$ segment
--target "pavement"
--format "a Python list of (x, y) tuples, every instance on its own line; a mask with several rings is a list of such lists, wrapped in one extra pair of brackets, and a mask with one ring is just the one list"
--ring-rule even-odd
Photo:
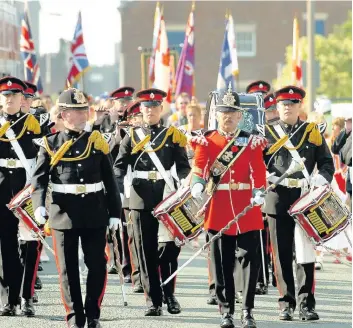
[[(177, 315), (170, 315), (164, 306), (164, 315), (160, 317), (144, 317), (145, 304), (143, 294), (134, 294), (131, 289), (131, 285), (127, 285), (128, 306), (124, 307), (117, 275), (109, 275), (107, 289), (102, 306), (101, 321), (103, 328), (130, 328), (134, 327), (153, 328), (198, 328), (219, 327), (219, 320), (218, 307), (207, 305), (206, 301), (208, 297), (207, 279), (207, 265), (205, 257), (198, 257), (178, 275), (176, 296), (182, 307), (182, 312)], [(316, 271), (316, 298), (317, 304), (316, 309), (320, 316), (320, 321), (310, 323), (299, 321), (298, 316), (298, 311), (295, 312), (295, 320), (291, 322), (282, 322), (278, 320), (277, 289), (271, 286), (268, 295), (256, 296), (254, 314), (258, 328), (300, 327), (345, 328), (352, 327), (352, 267), (341, 264), (333, 264), (334, 257), (325, 254), (323, 271)], [(57, 272), (53, 258), (50, 254), (50, 261), (43, 264), (44, 271), (40, 272), (39, 275), (43, 283), (43, 289), (37, 292), (40, 301), (36, 306), (36, 317), (28, 318), (19, 314), (15, 317), (0, 317), (0, 328), (16, 328), (20, 327), (31, 328), (45, 327), (50, 328), (66, 328), (64, 307), (61, 300)], [(194, 252), (188, 249), (183, 249), (180, 256), (180, 264), (184, 263)], [(240, 327), (240, 305), (237, 310), (236, 317), (236, 327)], [(82, 285), (83, 293), (86, 286)]]

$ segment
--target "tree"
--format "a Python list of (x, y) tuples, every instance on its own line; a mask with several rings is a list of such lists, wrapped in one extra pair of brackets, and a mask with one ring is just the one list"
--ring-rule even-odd
[[(334, 30), (326, 37), (319, 35), (315, 35), (315, 59), (319, 62), (320, 68), (320, 84), (315, 93), (325, 95), (330, 98), (352, 98), (352, 12), (350, 11), (347, 19), (343, 24), (334, 26)], [(286, 64), (283, 68), (282, 75), (279, 79), (274, 81), (273, 84), (279, 87), (285, 85), (292, 84), (291, 76), (292, 60), (292, 44), (286, 47)], [(306, 36), (299, 39), (302, 52), (302, 59), (304, 62), (307, 58), (307, 46), (308, 42)]]

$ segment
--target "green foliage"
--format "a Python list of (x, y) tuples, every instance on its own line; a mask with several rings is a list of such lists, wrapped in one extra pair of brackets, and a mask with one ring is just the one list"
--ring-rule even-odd
[[(319, 35), (315, 35), (315, 59), (319, 62), (320, 68), (320, 85), (316, 92), (327, 96), (330, 98), (339, 98), (352, 97), (352, 12), (350, 11), (347, 19), (343, 24), (334, 26), (333, 32), (326, 37)], [(272, 84), (278, 87), (294, 83), (291, 78), (292, 66), (292, 44), (286, 47), (286, 65), (283, 67), (282, 76), (279, 80), (275, 80)], [(306, 37), (301, 37), (300, 42), (302, 53), (302, 59), (304, 62), (307, 58), (307, 46), (308, 42)]]

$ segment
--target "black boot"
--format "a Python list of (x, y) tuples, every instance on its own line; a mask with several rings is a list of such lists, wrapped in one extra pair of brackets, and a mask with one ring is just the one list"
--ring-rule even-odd
[(140, 285), (135, 285), (133, 288), (133, 292), (136, 293), (144, 293), (144, 290), (142, 286)]
[(268, 294), (268, 288), (265, 284), (261, 283), (258, 283), (256, 287), (256, 289), (255, 294), (258, 295), (264, 295)]
[(220, 325), (221, 328), (234, 328), (234, 320), (233, 315), (228, 313), (223, 313), (225, 314), (222, 314)]
[(33, 300), (31, 299), (22, 299), (22, 314), (28, 317), (33, 317), (35, 314), (35, 310), (33, 304)]
[(42, 283), (39, 277), (37, 275), (34, 287), (34, 289), (38, 290), (42, 289)]
[(101, 323), (100, 325), (99, 319), (87, 319), (87, 327), (90, 328), (102, 328)]
[(36, 292), (34, 292), (33, 295), (32, 300), (33, 298), (33, 303), (38, 303), (39, 299), (38, 301), (38, 296)]
[(181, 307), (179, 303), (175, 297), (176, 296), (172, 295), (170, 296), (165, 298), (165, 299), (167, 306), (167, 311), (172, 314), (179, 314), (181, 311)]
[(127, 283), (128, 284), (132, 283), (131, 277), (132, 276), (128, 275), (124, 277), (124, 283)]
[(243, 309), (242, 312), (241, 318), (242, 328), (257, 328), (255, 320), (253, 316), (252, 311), (251, 309)]
[(153, 305), (149, 307), (145, 312), (145, 316), (161, 316), (163, 313), (162, 308), (159, 306), (155, 306)]
[(279, 315), (279, 319), (285, 321), (291, 321), (293, 318), (294, 309), (291, 307), (286, 307), (282, 309)]
[(16, 310), (17, 306), (13, 304), (6, 304), (3, 308), (3, 310), (1, 312), (1, 316), (15, 316), (16, 314)]
[(38, 267), (38, 271), (43, 271), (42, 263), (40, 260)]
[(109, 274), (118, 274), (118, 270), (115, 265), (113, 265), (109, 268), (108, 273)]
[(207, 304), (210, 305), (216, 305), (218, 304), (217, 299), (215, 295), (210, 295), (209, 299), (207, 300)]
[(310, 321), (319, 320), (319, 317), (315, 310), (315, 309), (311, 308), (313, 309), (308, 308), (306, 305), (302, 305), (300, 306), (299, 315), (299, 319), (305, 321)]

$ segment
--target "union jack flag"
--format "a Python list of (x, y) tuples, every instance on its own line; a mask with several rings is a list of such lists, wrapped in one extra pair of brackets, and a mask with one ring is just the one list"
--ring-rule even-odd
[(39, 93), (43, 93), (43, 87), (40, 74), (39, 64), (37, 60), (36, 54), (29, 21), (28, 12), (27, 8), (26, 8), (23, 16), (21, 25), (20, 49), (21, 53), (24, 63), (24, 70), (25, 80), (32, 83), (36, 85)]
[(67, 79), (71, 86), (75, 84), (88, 69), (90, 68), (84, 44), (82, 25), (81, 12), (79, 12), (78, 19), (73, 39), (71, 43), (71, 49), (72, 57), (70, 58), (71, 66)]

